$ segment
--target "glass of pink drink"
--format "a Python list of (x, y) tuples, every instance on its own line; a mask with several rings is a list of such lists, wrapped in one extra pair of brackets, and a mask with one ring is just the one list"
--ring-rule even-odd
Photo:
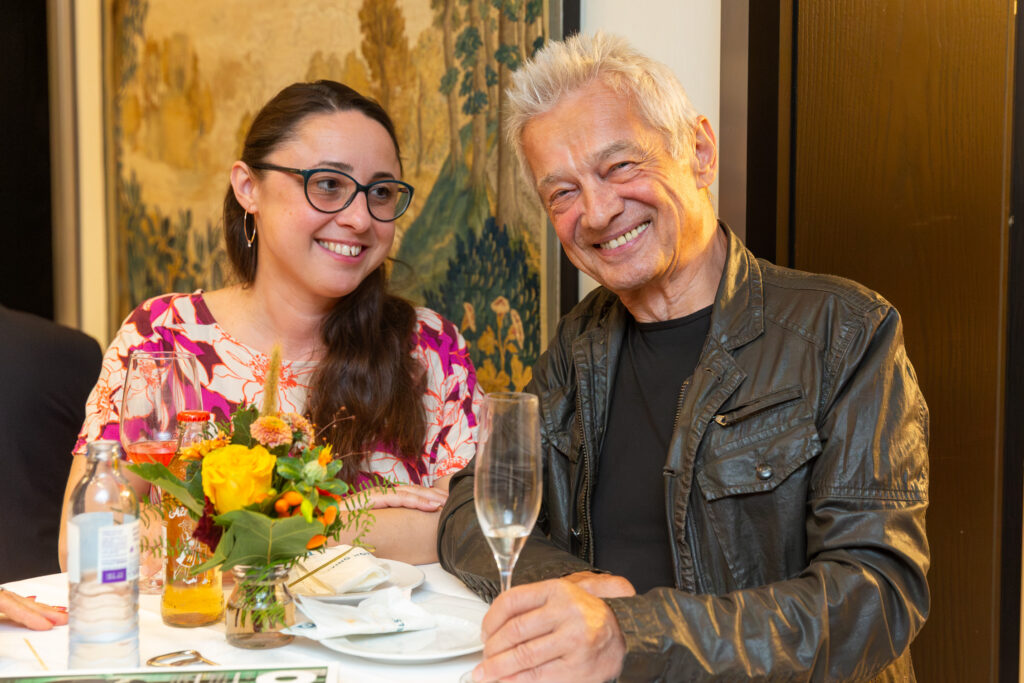
[[(120, 440), (130, 462), (169, 464), (176, 450), (176, 417), (179, 411), (202, 409), (196, 357), (190, 352), (150, 352), (136, 351), (131, 354), (123, 391), (120, 418)], [(164, 575), (164, 526), (161, 508), (161, 491), (133, 475), (129, 475), (138, 492), (142, 486), (148, 488), (148, 495), (140, 495), (141, 542), (139, 592), (159, 594), (162, 590)]]

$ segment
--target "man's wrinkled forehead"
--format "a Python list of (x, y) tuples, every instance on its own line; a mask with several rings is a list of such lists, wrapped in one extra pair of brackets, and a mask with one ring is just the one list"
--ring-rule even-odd
[[(649, 142), (630, 137), (616, 140), (592, 151), (583, 158), (583, 167), (592, 169), (600, 167), (614, 158), (625, 154), (634, 159), (646, 158), (651, 152)], [(546, 174), (536, 182), (536, 190), (541, 193), (545, 188), (563, 180), (558, 172)]]

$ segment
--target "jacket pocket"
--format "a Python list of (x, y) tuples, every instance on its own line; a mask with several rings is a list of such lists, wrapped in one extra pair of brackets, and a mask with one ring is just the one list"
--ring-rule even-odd
[(555, 432), (548, 432), (545, 436), (549, 444), (553, 449), (571, 462), (576, 463), (577, 457), (572, 446), (572, 441), (570, 432), (564, 431), (559, 431)]
[(802, 397), (803, 391), (800, 386), (791, 386), (750, 400), (729, 410), (715, 415), (713, 419), (719, 426), (730, 426), (765, 412), (777, 409)]
[(697, 474), (701, 490), (706, 500), (711, 501), (727, 496), (770, 491), (776, 488), (793, 473), (821, 451), (820, 439), (810, 417), (794, 424), (790, 421), (785, 421), (744, 437), (738, 443), (726, 441), (708, 453), (703, 466)]
[(709, 578), (705, 589), (715, 592), (727, 592), (791, 578), (806, 564), (806, 510), (813, 460), (821, 453), (821, 445), (811, 411), (801, 399), (798, 387), (796, 395), (790, 390), (781, 391), (737, 407), (727, 413), (726, 426), (711, 425), (700, 448), (695, 475), (696, 493), (688, 523), (691, 542), (700, 547), (712, 549), (702, 554), (700, 571)]

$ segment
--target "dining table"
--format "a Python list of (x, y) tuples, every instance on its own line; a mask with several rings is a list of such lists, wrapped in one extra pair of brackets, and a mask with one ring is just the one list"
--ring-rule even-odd
[[(430, 661), (390, 661), (387, 653), (370, 658), (337, 652), (314, 640), (298, 636), (288, 645), (264, 650), (238, 648), (226, 643), (223, 620), (207, 627), (183, 628), (164, 625), (160, 613), (160, 595), (144, 594), (139, 596), (140, 658), (144, 668), (147, 660), (165, 653), (194, 649), (206, 659), (222, 667), (253, 667), (291, 665), (299, 666), (328, 665), (339, 683), (373, 683), (413, 681), (420, 683), (454, 683), (481, 660), (480, 651), (449, 658)], [(7, 620), (0, 620), (0, 678), (54, 676), (68, 674), (68, 626), (59, 626), (47, 631), (34, 631), (18, 626)], [(423, 582), (412, 590), (411, 600), (417, 602), (448, 596), (484, 603), (457, 578), (434, 563), (416, 566), (423, 572)], [(68, 579), (66, 573), (38, 577), (2, 584), (5, 588), (48, 604), (66, 606), (68, 602)]]

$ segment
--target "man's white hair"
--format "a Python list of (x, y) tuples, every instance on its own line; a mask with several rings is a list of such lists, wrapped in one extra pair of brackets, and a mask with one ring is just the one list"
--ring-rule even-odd
[(684, 88), (669, 67), (644, 55), (635, 49), (622, 37), (599, 31), (591, 35), (576, 34), (562, 41), (549, 42), (531, 59), (512, 74), (512, 84), (507, 92), (509, 105), (506, 116), (506, 131), (526, 178), (532, 176), (523, 156), (522, 131), (530, 120), (553, 109), (563, 97), (598, 81), (629, 100), (646, 123), (663, 134), (669, 154), (678, 159), (686, 158), (694, 148), (694, 130), (699, 117)]

